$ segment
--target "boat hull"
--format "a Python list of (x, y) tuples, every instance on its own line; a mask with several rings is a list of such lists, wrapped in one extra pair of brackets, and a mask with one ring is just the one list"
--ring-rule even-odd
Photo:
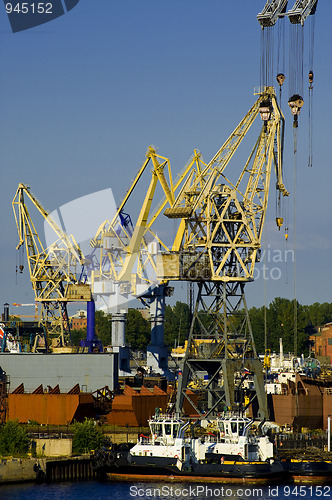
[(291, 480), (296, 483), (302, 483), (306, 482), (311, 483), (315, 482), (318, 484), (322, 484), (328, 482), (332, 482), (332, 462), (328, 461), (304, 461), (292, 460), (290, 461), (283, 462), (283, 467), (288, 474)]
[(135, 457), (131, 463), (123, 458), (117, 459), (114, 464), (105, 466), (100, 470), (111, 480), (126, 481), (135, 481), (144, 478), (144, 481), (167, 481), (172, 480), (176, 481), (205, 482), (252, 482), (266, 483), (286, 477), (285, 471), (281, 464), (277, 462), (270, 463), (266, 462), (243, 462), (207, 463), (193, 463), (189, 465), (181, 463), (176, 459), (163, 457), (143, 457)]

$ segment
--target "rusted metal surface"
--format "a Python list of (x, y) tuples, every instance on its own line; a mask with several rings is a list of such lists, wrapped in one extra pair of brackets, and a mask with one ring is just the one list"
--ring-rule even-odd
[(289, 380), (287, 384), (283, 384), (283, 394), (271, 394), (271, 418), (280, 425), (287, 425), (298, 430), (304, 427), (310, 429), (314, 429), (323, 428), (324, 401), (323, 394), (324, 389), (317, 384), (308, 383), (297, 374), (295, 383)]
[(104, 415), (110, 413), (110, 412), (112, 408), (112, 402), (114, 397), (114, 393), (110, 390), (108, 386), (106, 386), (93, 392), (92, 395), (94, 399), (95, 408), (96, 408), (99, 414), (103, 414)]
[(328, 387), (330, 388), (324, 388), (323, 397), (323, 429), (327, 431), (327, 427), (328, 417), (332, 415), (332, 388)]
[(148, 420), (155, 412), (155, 408), (161, 408), (164, 412), (166, 407), (169, 396), (162, 390), (155, 386), (153, 392), (143, 386), (140, 392), (139, 392), (128, 386), (125, 386), (123, 394), (114, 396), (112, 407), (112, 412), (107, 415), (107, 420), (110, 425), (131, 426), (135, 426), (139, 427), (146, 426)]
[(8, 395), (8, 405), (7, 420), (17, 420), (22, 423), (34, 420), (40, 424), (61, 425), (71, 424), (74, 420), (81, 421), (86, 417), (91, 418), (95, 417), (94, 403), (94, 399), (91, 393), (76, 393), (76, 391), (69, 391), (69, 393), (59, 393), (51, 388), (44, 391), (41, 385), (32, 393), (24, 393), (24, 388), (22, 383), (18, 391), (16, 390)]
[(8, 399), (8, 390), (9, 384), (7, 376), (5, 372), (4, 373), (0, 367), (0, 424), (5, 422), (6, 418)]
[(280, 425), (286, 425), (298, 429), (305, 427), (311, 429), (315, 429), (322, 428), (323, 420), (322, 395), (313, 396), (305, 395), (295, 395), (289, 394), (287, 395), (272, 395), (274, 418), (273, 420)]

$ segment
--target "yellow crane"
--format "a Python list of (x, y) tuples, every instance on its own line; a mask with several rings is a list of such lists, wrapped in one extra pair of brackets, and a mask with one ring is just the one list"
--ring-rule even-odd
[[(12, 202), (19, 240), (17, 249), (25, 247), (31, 283), (34, 291), (36, 302), (41, 303), (41, 311), (40, 322), (45, 328), (49, 337), (57, 337), (61, 346), (65, 346), (70, 330), (67, 311), (67, 303), (73, 301), (89, 301), (91, 296), (90, 287), (80, 280), (84, 258), (73, 236), (67, 236), (50, 216), (31, 192), (29, 187), (20, 183)], [(28, 200), (52, 229), (57, 239), (46, 249), (42, 243), (30, 214), (27, 203)]]
[[(161, 255), (160, 262), (165, 271), (164, 278), (175, 280), (212, 281), (226, 282), (253, 281), (254, 265), (259, 259), (261, 240), (268, 200), (271, 169), (274, 163), (277, 179), (276, 188), (285, 196), (289, 195), (282, 181), (282, 142), (284, 118), (278, 104), (273, 87), (266, 87), (259, 95), (258, 99), (228, 139), (205, 168), (194, 177), (188, 177), (173, 205), (164, 212), (168, 218), (178, 218), (182, 220), (171, 252), (166, 252)], [(264, 122), (262, 129), (236, 183), (230, 181), (225, 172), (227, 166), (259, 114)], [(277, 220), (278, 225), (282, 224), (282, 220)]]
[[(224, 405), (233, 409), (238, 408), (235, 398), (234, 380), (236, 372), (246, 369), (253, 373), (259, 405), (261, 419), (267, 418), (268, 414), (266, 398), (263, 386), (262, 367), (256, 352), (244, 295), (244, 284), (254, 280), (255, 263), (260, 259), (261, 241), (268, 201), (271, 171), (275, 168), (277, 190), (284, 196), (289, 195), (282, 181), (283, 133), (284, 118), (277, 102), (274, 87), (265, 87), (259, 91), (257, 100), (231, 135), (205, 168), (198, 173), (188, 175), (173, 205), (164, 211), (167, 218), (180, 219), (179, 229), (171, 251), (162, 253), (159, 257), (159, 275), (165, 279), (193, 281), (198, 283), (198, 294), (182, 374), (179, 378), (179, 385), (177, 397), (177, 412), (181, 410), (191, 380), (195, 379), (195, 373), (205, 371), (209, 374), (209, 383), (200, 388), (207, 393), (205, 415), (218, 411)], [(258, 116), (262, 118), (263, 124), (257, 140), (236, 181), (231, 180), (226, 168)], [(223, 387), (219, 386), (222, 373)], [(202, 414), (202, 408), (196, 408), (197, 412)], [(279, 218), (277, 225), (283, 223)]]
[[(245, 368), (254, 373), (262, 419), (267, 417), (266, 397), (262, 389), (262, 370), (255, 348), (244, 296), (244, 284), (254, 279), (255, 263), (259, 261), (262, 235), (268, 200), (271, 171), (274, 164), (277, 179), (276, 187), (283, 196), (289, 195), (282, 180), (283, 128), (284, 119), (272, 87), (265, 87), (257, 92), (257, 100), (231, 135), (208, 164), (203, 163), (200, 153), (196, 150), (177, 180), (173, 181), (169, 160), (161, 156), (151, 147), (147, 150), (146, 159), (111, 221), (106, 221), (100, 226), (91, 242), (95, 252), (99, 252), (98, 266), (92, 266), (88, 284), (80, 282), (79, 277), (84, 258), (76, 242), (59, 228), (25, 185), (20, 184), (13, 203), (19, 238), (19, 249), (25, 242), (31, 280), (37, 301), (42, 302), (45, 316), (54, 315), (54, 310), (61, 310), (60, 321), (63, 332), (68, 322), (65, 308), (69, 300), (90, 300), (90, 287), (94, 297), (100, 295), (110, 297), (118, 290), (119, 294), (146, 297), (155, 304), (152, 322), (152, 336), (156, 347), (162, 340), (162, 318), (165, 293), (152, 295), (150, 285), (166, 290), (169, 280), (198, 282), (198, 295), (187, 347), (183, 372), (179, 385), (177, 408), (181, 410), (187, 387), (196, 372), (203, 369), (209, 373), (209, 382), (203, 386), (208, 395), (207, 408), (211, 414), (223, 404), (232, 408), (236, 406), (234, 398), (234, 374)], [(231, 181), (226, 169), (258, 116), (262, 118), (263, 124), (257, 140), (236, 181)], [(25, 203), (24, 195), (29, 198), (58, 236), (58, 240), (47, 249), (43, 248)], [(134, 227), (124, 210), (148, 165), (151, 165), (151, 180)], [(154, 230), (154, 224), (161, 213), (179, 222), (175, 238), (170, 247), (163, 243)], [(165, 196), (154, 212), (150, 213), (158, 181)], [(164, 251), (160, 253), (154, 245), (155, 241)], [(223, 372), (223, 387), (217, 382)], [(153, 277), (148, 271), (148, 265), (155, 271)]]
[[(122, 293), (138, 295), (140, 290), (139, 285), (145, 287), (156, 281), (156, 270), (155, 253), (149, 245), (153, 240), (159, 246), (168, 252), (168, 246), (158, 236), (153, 228), (154, 223), (166, 207), (174, 204), (176, 192), (181, 188), (181, 184), (189, 173), (201, 171), (202, 165), (200, 154), (196, 151), (175, 181), (173, 181), (169, 159), (158, 154), (151, 145), (146, 154), (146, 159), (137, 174), (111, 221), (106, 220), (100, 226), (90, 244), (99, 251), (98, 261), (98, 267), (93, 269), (91, 273), (91, 283), (93, 292), (98, 294), (97, 290), (106, 291), (107, 287), (106, 283), (117, 283), (121, 286)], [(129, 217), (124, 211), (129, 198), (133, 195), (137, 197), (138, 183), (149, 166), (151, 166), (151, 180), (134, 227)], [(158, 181), (161, 186), (165, 197), (151, 214), (151, 207)], [(149, 265), (153, 268), (152, 274), (146, 273)], [(167, 176), (163, 173), (167, 166)], [(111, 287), (109, 294), (115, 293)], [(161, 281), (166, 282), (163, 275)]]
[[(166, 207), (174, 203), (176, 194), (189, 172), (201, 170), (200, 154), (196, 151), (179, 176), (173, 181), (169, 159), (158, 154), (151, 145), (147, 151), (145, 160), (111, 221), (104, 221), (98, 229), (95, 236), (90, 243), (97, 255), (96, 262), (90, 274), (89, 280), (93, 296), (97, 306), (109, 310), (117, 310), (117, 315), (113, 313), (112, 345), (119, 350), (120, 365), (128, 366), (128, 350), (125, 345), (124, 335), (117, 334), (118, 329), (122, 331), (115, 323), (118, 318), (120, 326), (124, 321), (123, 312), (118, 312), (132, 298), (138, 298), (149, 308), (151, 321), (151, 342), (148, 347), (147, 363), (153, 370), (165, 373), (167, 369), (168, 348), (164, 344), (164, 321), (165, 297), (172, 293), (172, 289), (166, 285), (168, 281), (163, 276), (158, 280), (156, 268), (156, 258), (160, 247), (167, 251), (168, 247), (158, 236), (152, 226)], [(133, 224), (129, 215), (125, 213), (127, 202), (133, 196), (137, 205), (144, 193), (137, 220)], [(158, 183), (161, 187), (164, 197), (154, 211), (151, 210)], [(143, 191), (139, 182), (150, 167), (151, 177), (148, 189)]]

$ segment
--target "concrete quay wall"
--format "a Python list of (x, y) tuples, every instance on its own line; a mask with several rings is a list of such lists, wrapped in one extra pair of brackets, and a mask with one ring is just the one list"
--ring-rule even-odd
[(87, 480), (96, 479), (96, 473), (91, 468), (91, 462), (90, 455), (82, 455), (84, 456), (53, 458), (29, 458), (25, 459), (7, 458), (0, 459), (0, 485), (7, 483), (34, 482), (49, 482)]
[(34, 467), (36, 463), (36, 459), (30, 458), (26, 459), (12, 458), (2, 458), (0, 461), (0, 483), (12, 483), (30, 481), (36, 481), (36, 473)]

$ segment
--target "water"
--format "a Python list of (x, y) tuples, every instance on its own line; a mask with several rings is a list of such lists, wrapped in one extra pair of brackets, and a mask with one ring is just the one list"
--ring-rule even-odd
[(5, 485), (0, 486), (0, 500), (99, 500), (103, 499), (122, 500), (140, 499), (145, 500), (151, 499), (158, 500), (172, 499), (203, 500), (219, 499), (244, 500), (248, 499), (255, 500), (297, 500), (302, 499), (306, 500), (319, 498), (326, 499), (332, 499), (332, 485), (290, 485), (282, 484), (267, 486), (240, 484), (234, 485), (224, 484), (166, 483), (119, 483), (90, 481), (90, 482), (51, 484), (31, 484)]

